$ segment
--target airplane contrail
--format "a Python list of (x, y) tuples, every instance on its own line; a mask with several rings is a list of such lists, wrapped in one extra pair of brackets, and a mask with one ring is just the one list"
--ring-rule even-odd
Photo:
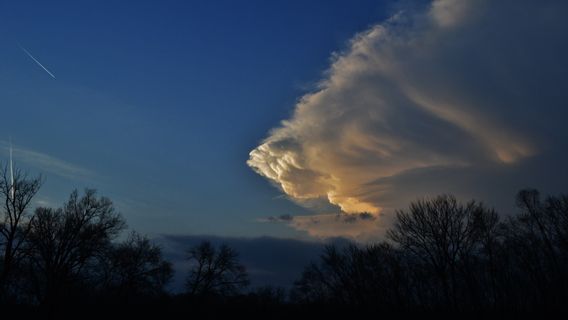
[(18, 46), (35, 62), (44, 70), (54, 79), (56, 79), (55, 75), (52, 73), (37, 60), (30, 52), (20, 45)]
[(10, 173), (11, 177), (10, 194), (10, 200), (14, 201), (15, 197), (14, 175), (13, 164), (13, 155), (12, 140), (10, 136), (10, 148), (9, 152), (10, 158)]

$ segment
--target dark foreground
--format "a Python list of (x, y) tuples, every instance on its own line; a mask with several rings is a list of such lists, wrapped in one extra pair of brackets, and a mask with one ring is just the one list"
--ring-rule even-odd
[(540, 319), (544, 318), (561, 317), (568, 315), (565, 308), (550, 308), (536, 309), (529, 311), (495, 310), (460, 310), (438, 309), (397, 309), (384, 310), (371, 307), (340, 306), (326, 305), (295, 305), (291, 304), (275, 305), (266, 305), (248, 302), (208, 303), (197, 304), (177, 299), (153, 301), (143, 303), (113, 304), (84, 304), (64, 305), (56, 307), (2, 306), (3, 316), (9, 316), (27, 319), (104, 319), (113, 318), (134, 319), (139, 318), (148, 319), (235, 319), (239, 318), (252, 319), (296, 319), (300, 317), (308, 319), (351, 319), (374, 318), (417, 319), (431, 318), (436, 319), (472, 319), (536, 317)]

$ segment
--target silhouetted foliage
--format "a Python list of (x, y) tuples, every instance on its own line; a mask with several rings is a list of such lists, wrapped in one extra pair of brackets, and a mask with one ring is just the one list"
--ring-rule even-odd
[(236, 251), (227, 245), (215, 246), (205, 240), (187, 251), (188, 272), (185, 294), (173, 295), (165, 289), (173, 274), (172, 265), (164, 259), (161, 248), (136, 232), (117, 242), (126, 223), (108, 198), (98, 196), (94, 190), (87, 189), (82, 196), (75, 190), (61, 208), (37, 207), (33, 213), (28, 212), (29, 204), (41, 185), (41, 178), (30, 178), (16, 169), (13, 184), (5, 169), (0, 182), (0, 195), (4, 197), (1, 230), (1, 281), (0, 302), (29, 307), (20, 310), (59, 312), (50, 314), (74, 317), (86, 306), (97, 305), (96, 311), (121, 310), (128, 316), (153, 314), (161, 317), (178, 313), (196, 316), (220, 317), (237, 313), (266, 318), (289, 317), (297, 314), (320, 316), (352, 315), (361, 311), (398, 312), (452, 311), (521, 312), (544, 310), (564, 310), (568, 295), (568, 195), (541, 197), (537, 190), (523, 190), (517, 194), (518, 213), (502, 218), (493, 210), (476, 201), (464, 203), (449, 195), (414, 201), (407, 209), (397, 211), (395, 220), (384, 241), (370, 244), (327, 245), (317, 261), (307, 266), (288, 294), (284, 288), (265, 286), (245, 291), (249, 284), (248, 274)]
[(238, 293), (249, 284), (248, 275), (244, 266), (238, 260), (238, 255), (235, 250), (226, 245), (222, 245), (218, 248), (214, 247), (209, 241), (204, 241), (188, 250), (188, 257), (191, 267), (186, 284), (187, 291), (190, 295), (197, 296), (208, 296), (215, 295), (223, 297), (234, 295)]
[(281, 287), (266, 286), (262, 286), (257, 288), (249, 294), (249, 297), (253, 298), (256, 304), (267, 306), (276, 306), (281, 305), (287, 302), (287, 293), (285, 289)]
[(125, 227), (125, 223), (120, 214), (116, 213), (113, 204), (108, 198), (96, 196), (96, 192), (88, 188), (80, 198), (77, 191), (72, 192), (66, 204), (61, 209), (41, 208), (36, 209), (35, 218), (31, 223), (30, 233), (28, 241), (28, 248), (30, 267), (35, 279), (35, 287), (38, 300), (45, 303), (60, 299), (61, 294), (69, 295), (75, 289), (77, 284), (84, 284), (89, 281), (98, 282), (91, 277), (97, 273), (92, 270), (109, 251), (112, 241)]
[(362, 247), (351, 245), (341, 250), (334, 246), (327, 247), (318, 264), (308, 265), (292, 291), (292, 299), (298, 303), (352, 306), (362, 306), (387, 310), (417, 310), (427, 308), (434, 310), (468, 310), (533, 311), (541, 308), (552, 309), (563, 309), (568, 296), (568, 200), (568, 196), (548, 197), (543, 201), (536, 190), (522, 190), (516, 200), (521, 213), (502, 222), (496, 212), (475, 201), (460, 204), (454, 196), (444, 195), (429, 199), (419, 200), (411, 204), (408, 211), (398, 211), (394, 225), (388, 233), (388, 242)]
[(521, 211), (518, 216), (510, 218), (506, 226), (504, 249), (503, 255), (506, 259), (508, 271), (507, 276), (514, 285), (505, 295), (511, 297), (516, 297), (516, 301), (509, 301), (510, 304), (543, 306), (550, 305), (561, 305), (568, 301), (568, 248), (567, 244), (568, 234), (568, 196), (564, 195), (556, 197), (550, 196), (542, 200), (538, 191), (534, 190), (522, 190), (517, 197), (517, 204)]
[(329, 303), (351, 305), (370, 305), (396, 307), (400, 307), (405, 301), (400, 298), (409, 292), (409, 283), (404, 273), (404, 262), (399, 251), (387, 243), (382, 243), (361, 248), (355, 245), (350, 245), (341, 250), (332, 245), (326, 247), (319, 264), (312, 264), (306, 268), (300, 280), (296, 282), (295, 287), (291, 294), (292, 300), (299, 303), (318, 304), (324, 304)]
[(17, 289), (16, 279), (23, 275), (17, 274), (20, 270), (19, 267), (24, 256), (23, 248), (28, 236), (30, 229), (30, 223), (33, 219), (33, 215), (29, 214), (28, 209), (29, 205), (33, 198), (39, 190), (43, 181), (41, 176), (30, 179), (26, 173), (17, 168), (12, 171), (8, 167), (4, 167), (0, 173), (0, 195), (2, 202), (2, 217), (0, 221), (0, 248), (1, 252), (0, 263), (0, 301), (6, 299), (10, 296), (17, 294)]
[(487, 249), (483, 237), (491, 236), (486, 232), (494, 229), (499, 220), (497, 214), (492, 210), (486, 209), (482, 204), (472, 201), (466, 204), (460, 204), (454, 196), (444, 195), (429, 200), (418, 200), (410, 205), (409, 211), (398, 211), (396, 220), (392, 228), (388, 233), (388, 237), (404, 251), (415, 258), (421, 269), (430, 271), (438, 280), (430, 284), (435, 289), (422, 298), (435, 299), (432, 303), (449, 306), (453, 306), (466, 300), (471, 303), (475, 303), (475, 288), (471, 287), (478, 281), (470, 279), (472, 270), (478, 259), (483, 258)]
[(164, 290), (165, 286), (171, 279), (173, 272), (171, 264), (163, 259), (160, 247), (152, 243), (149, 239), (134, 232), (132, 232), (127, 240), (110, 248), (102, 267), (103, 288), (107, 294), (114, 298), (125, 299), (142, 296), (159, 296), (165, 294)]

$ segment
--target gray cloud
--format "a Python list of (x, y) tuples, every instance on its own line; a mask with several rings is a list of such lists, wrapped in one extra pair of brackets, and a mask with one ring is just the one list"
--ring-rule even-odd
[(164, 235), (154, 240), (161, 244), (168, 260), (172, 261), (176, 270), (176, 276), (171, 289), (175, 291), (183, 291), (183, 286), (189, 267), (185, 262), (187, 249), (205, 240), (209, 241), (215, 245), (226, 244), (238, 251), (240, 261), (245, 265), (250, 276), (252, 287), (267, 285), (272, 285), (290, 288), (295, 280), (299, 278), (305, 266), (317, 260), (325, 244), (330, 243), (341, 245), (347, 243), (342, 239), (332, 239), (326, 242), (312, 242), (289, 239), (284, 239), (268, 237), (250, 238), (222, 237), (212, 236)]
[[(387, 21), (355, 36), (345, 52), (337, 54), (318, 90), (307, 94), (300, 99), (291, 118), (282, 122), (250, 155), (249, 166), (281, 188), (289, 197), (300, 203), (324, 199), (348, 213), (368, 212), (375, 215), (404, 207), (417, 197), (434, 193), (453, 193), (463, 198), (475, 197), (489, 200), (490, 204), (505, 208), (518, 188), (529, 186), (565, 189), (567, 178), (559, 165), (567, 160), (568, 131), (564, 122), (567, 117), (568, 77), (568, 3), (563, 1), (542, 1), (436, 0), (425, 10), (400, 12)], [(345, 235), (346, 224), (342, 223), (329, 228), (329, 233)], [(294, 227), (310, 232), (316, 224), (306, 222)], [(542, 184), (543, 176), (552, 179)]]
[(371, 242), (379, 240), (384, 236), (388, 226), (387, 219), (383, 213), (377, 215), (366, 212), (349, 214), (343, 213), (330, 213), (311, 215), (300, 215), (294, 216), (290, 215), (272, 216), (258, 219), (257, 221), (263, 223), (284, 223), (293, 228), (307, 232), (312, 237), (317, 239), (324, 240), (329, 238), (340, 237), (361, 242)]

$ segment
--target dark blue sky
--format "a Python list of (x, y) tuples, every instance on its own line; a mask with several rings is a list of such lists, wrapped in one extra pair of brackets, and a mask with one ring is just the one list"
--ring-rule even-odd
[[(521, 188), (537, 188), (549, 195), (567, 191), (568, 131), (565, 126), (568, 77), (568, 3), (561, 1), (478, 0), (298, 1), (36, 1), (0, 1), (0, 159), (7, 161), (11, 136), (17, 165), (47, 178), (33, 205), (59, 207), (74, 188), (92, 187), (113, 200), (132, 228), (151, 235), (211, 235), (221, 237), (281, 237), (299, 239), (346, 237), (363, 242), (381, 239), (394, 218), (393, 213), (418, 198), (451, 192), (461, 200), (479, 199), (504, 214), (514, 212), (514, 196)], [(58, 78), (53, 80), (22, 48), (28, 51)]]
[[(212, 234), (227, 236), (300, 236), (304, 234), (281, 225), (256, 222), (261, 217), (305, 213), (305, 209), (278, 196), (282, 194), (245, 165), (249, 153), (267, 134), (268, 130), (290, 115), (297, 99), (313, 88), (329, 65), (332, 52), (343, 50), (353, 35), (386, 18), (393, 12), (389, 1), (222, 1), (0, 1), (0, 96), (1, 114), (0, 139), (5, 147), (10, 135), (14, 141), (16, 163), (34, 172), (42, 172), (47, 178), (37, 202), (58, 207), (73, 188), (94, 187), (115, 201), (131, 227), (147, 233)], [(18, 44), (24, 47), (58, 77), (55, 81), (21, 51)]]

